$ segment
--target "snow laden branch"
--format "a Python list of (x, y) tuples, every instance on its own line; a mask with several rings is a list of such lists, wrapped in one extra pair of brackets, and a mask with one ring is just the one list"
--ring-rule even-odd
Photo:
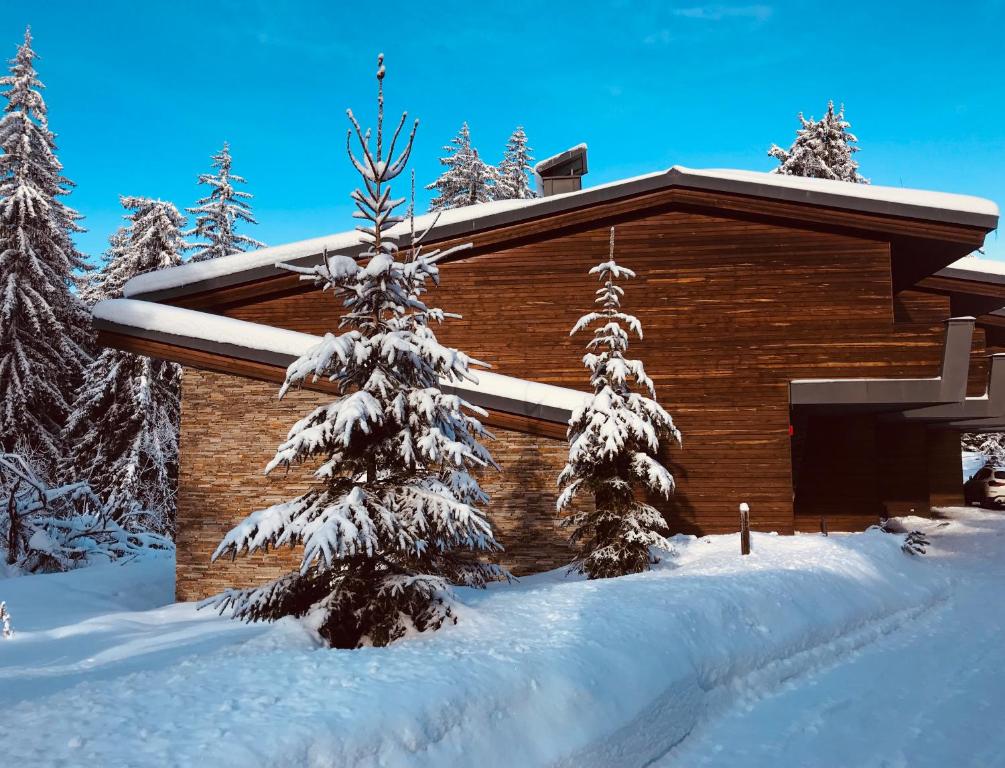
[(51, 488), (39, 477), (26, 459), (18, 454), (0, 453), (0, 546), (4, 549), (7, 564), (29, 572), (65, 571), (76, 567), (136, 556), (152, 549), (170, 550), (174, 547), (169, 539), (143, 530), (135, 524), (140, 518), (116, 520), (86, 482), (77, 482)]
[[(674, 478), (659, 459), (660, 449), (670, 441), (680, 445), (680, 435), (669, 414), (655, 401), (655, 388), (641, 361), (625, 358), (631, 333), (642, 339), (642, 328), (638, 319), (620, 309), (624, 291), (615, 281), (636, 276), (633, 271), (617, 264), (614, 257), (615, 229), (611, 228), (609, 259), (590, 270), (602, 283), (594, 299), (600, 308), (583, 316), (573, 327), (571, 335), (596, 325), (583, 362), (589, 372), (594, 395), (572, 414), (568, 428), (569, 460), (559, 476), (560, 493), (557, 510), (571, 512), (564, 522), (572, 529), (571, 541), (577, 552), (573, 567), (593, 579), (646, 571), (654, 560), (650, 548), (670, 549), (664, 516), (647, 501), (636, 499), (637, 488), (656, 498), (669, 499), (674, 490)], [(592, 509), (588, 502), (574, 506), (577, 496), (592, 496)]]
[(476, 506), (487, 500), (470, 470), (496, 467), (480, 440), (489, 436), (477, 417), (484, 413), (440, 389), (440, 383), (472, 379), (466, 354), (438, 343), (433, 327), (449, 315), (423, 302), (429, 284), (438, 284), (437, 251), (426, 252), (413, 226), (405, 249), (387, 232), (404, 218), (396, 212), (405, 200), (392, 198), (389, 182), (406, 170), (418, 121), (404, 137), (407, 116), (402, 116), (385, 147), (383, 128), (383, 57), (379, 58), (376, 134), (364, 129), (349, 110), (348, 155), (362, 185), (352, 193), (360, 240), (366, 249), (359, 259), (327, 252), (319, 266), (290, 269), (332, 293), (345, 308), (338, 328), (290, 366), (279, 396), (307, 382), (325, 380), (340, 394), (295, 423), (265, 471), (308, 463), (314, 466), (312, 488), (299, 497), (253, 512), (222, 539), (213, 558), (286, 546), (303, 547), (300, 569), (259, 588), (228, 591), (209, 602), (245, 621), (272, 620), (288, 615), (303, 617), (333, 646), (386, 645), (411, 630), (425, 631), (456, 619), (451, 607), (453, 585), (481, 586), (506, 574), (497, 567), (480, 563), (475, 555), (500, 549), (487, 519)]

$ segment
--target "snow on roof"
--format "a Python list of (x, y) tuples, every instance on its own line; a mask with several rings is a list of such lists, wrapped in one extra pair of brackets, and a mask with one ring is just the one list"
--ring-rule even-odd
[[(91, 311), (97, 327), (109, 330), (140, 330), (155, 338), (160, 337), (174, 343), (187, 339), (201, 341), (212, 345), (271, 353), (289, 358), (289, 363), (323, 340), (317, 336), (159, 303), (130, 299), (110, 299), (98, 303)], [(473, 403), (490, 406), (497, 399), (538, 406), (546, 411), (568, 412), (578, 407), (588, 395), (584, 392), (484, 371), (478, 371), (474, 374), (477, 381), (452, 382), (448, 387), (470, 397)]]
[(822, 194), (830, 197), (879, 202), (895, 206), (908, 206), (930, 210), (933, 214), (938, 212), (971, 214), (984, 217), (998, 217), (999, 209), (995, 203), (983, 198), (952, 193), (846, 182), (731, 169), (714, 169), (696, 170), (679, 168), (687, 177), (736, 182), (745, 184)]
[(937, 273), (937, 276), (986, 282), (998, 284), (1005, 284), (1005, 261), (992, 260), (971, 255), (958, 260)]
[(541, 160), (535, 164), (534, 171), (539, 174), (544, 171), (567, 160), (580, 153), (586, 152), (588, 148), (586, 143), (580, 143), (568, 149), (547, 158)]
[[(488, 202), (454, 209), (415, 217), (416, 231), (423, 231), (435, 222), (432, 235), (439, 239), (464, 236), (482, 230), (633, 195), (675, 187), (682, 187), (734, 193), (890, 215), (956, 223), (992, 229), (997, 226), (998, 207), (989, 200), (963, 195), (724, 169), (695, 170), (676, 165), (670, 169), (615, 181), (577, 191), (539, 198)], [(124, 296), (158, 299), (275, 275), (277, 263), (306, 262), (317, 258), (323, 251), (346, 252), (358, 248), (358, 232), (350, 231), (156, 271), (132, 278), (124, 287)], [(394, 228), (394, 234), (404, 238), (410, 229), (407, 221)]]

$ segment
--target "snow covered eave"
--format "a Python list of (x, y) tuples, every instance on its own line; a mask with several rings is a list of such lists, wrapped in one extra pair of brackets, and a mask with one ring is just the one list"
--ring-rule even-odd
[[(989, 231), (998, 226), (998, 207), (990, 201), (970, 196), (724, 169), (699, 170), (676, 166), (666, 170), (543, 198), (496, 201), (444, 211), (436, 219), (432, 213), (416, 217), (416, 230), (423, 231), (435, 222), (428, 241), (462, 238), (481, 231), (515, 224), (586, 207), (676, 187), (756, 197), (882, 215), (961, 225)], [(318, 262), (323, 251), (353, 255), (359, 251), (357, 231), (350, 231), (151, 272), (131, 279), (124, 287), (125, 297), (164, 300), (277, 276), (279, 263), (306, 265)], [(409, 229), (406, 222), (397, 227), (397, 235), (406, 236)]]
[(968, 255), (936, 273), (936, 277), (948, 278), (996, 286), (1005, 286), (1005, 262), (1000, 262)]
[[(164, 304), (132, 299), (113, 299), (100, 302), (92, 310), (94, 328), (102, 332), (157, 342), (163, 345), (272, 366), (284, 370), (292, 362), (321, 341), (321, 337)], [(484, 371), (475, 371), (476, 382), (442, 384), (443, 390), (455, 392), (473, 405), (490, 410), (557, 424), (567, 424), (573, 410), (583, 402), (587, 393)]]
[(803, 379), (790, 381), (790, 403), (794, 406), (820, 406), (835, 410), (855, 410), (894, 411), (908, 408), (961, 403), (965, 400), (973, 332), (976, 320), (972, 316), (947, 319), (940, 373), (937, 377), (916, 379), (892, 378)]

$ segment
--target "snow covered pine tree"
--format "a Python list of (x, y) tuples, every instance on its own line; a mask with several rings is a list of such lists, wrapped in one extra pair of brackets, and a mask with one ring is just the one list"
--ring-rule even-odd
[[(674, 490), (674, 479), (657, 457), (661, 446), (668, 439), (680, 445), (680, 434), (669, 415), (656, 401), (654, 383), (645, 373), (642, 361), (625, 358), (630, 338), (622, 324), (642, 339), (642, 327), (637, 318), (620, 310), (623, 289), (614, 281), (635, 276), (634, 272), (615, 263), (614, 250), (615, 229), (611, 227), (609, 259), (590, 270), (603, 282), (595, 300), (603, 309), (586, 314), (573, 326), (570, 336), (599, 321), (582, 362), (590, 372), (594, 394), (572, 414), (569, 424), (569, 458), (557, 481), (562, 490), (556, 506), (560, 512), (566, 510), (577, 494), (586, 489), (593, 497), (595, 508), (571, 513), (564, 521), (573, 531), (570, 542), (578, 551), (572, 567), (592, 579), (618, 576), (647, 570), (654, 561), (650, 547), (670, 550), (666, 523), (660, 511), (636, 497), (636, 485), (657, 496), (668, 499)], [(648, 396), (631, 391), (631, 378)]]
[[(89, 364), (66, 426), (65, 440), (72, 448), (64, 467), (64, 476), (86, 481), (107, 505), (108, 514), (121, 523), (129, 522), (159, 533), (172, 534), (177, 480), (180, 371), (179, 365), (109, 348), (104, 350)], [(124, 284), (135, 275), (180, 264), (185, 244), (180, 233), (185, 221), (172, 203), (138, 197), (122, 197), (122, 204), (129, 212), (129, 226), (112, 236), (103, 269), (89, 284), (89, 295), (94, 300), (121, 297)]]
[(795, 141), (787, 151), (774, 144), (767, 153), (781, 164), (771, 171), (777, 174), (836, 180), (868, 184), (868, 180), (858, 174), (858, 164), (852, 157), (860, 148), (854, 145), (858, 141), (855, 135), (846, 130), (852, 126), (845, 120), (843, 105), (836, 114), (833, 101), (829, 101), (826, 114), (821, 120), (805, 119), (801, 112), (798, 116), (802, 126), (798, 131)]
[[(326, 379), (338, 386), (339, 396), (296, 423), (265, 471), (314, 459), (322, 462), (314, 472), (315, 486), (300, 497), (252, 513), (223, 538), (213, 557), (303, 544), (302, 568), (259, 588), (227, 591), (208, 602), (244, 621), (273, 620), (287, 615), (304, 616), (332, 647), (384, 646), (411, 630), (434, 630), (454, 617), (450, 585), (481, 586), (505, 573), (497, 567), (477, 562), (472, 553), (500, 549), (488, 521), (474, 505), (487, 500), (468, 469), (495, 465), (478, 439), (487, 434), (462, 399), (442, 392), (439, 383), (471, 378), (465, 354), (439, 344), (430, 325), (448, 316), (441, 310), (427, 307), (420, 298), (428, 282), (439, 282), (435, 261), (448, 253), (424, 253), (413, 231), (406, 257), (400, 260), (396, 240), (406, 227), (394, 212), (405, 200), (391, 198), (388, 183), (403, 172), (412, 149), (417, 121), (397, 158), (394, 151), (407, 116), (403, 115), (385, 152), (383, 129), (383, 55), (378, 58), (378, 104), (375, 153), (350, 109), (347, 145), (351, 162), (362, 178), (363, 188), (353, 192), (364, 250), (359, 263), (347, 256), (325, 254), (324, 263), (311, 269), (286, 267), (342, 297), (346, 310), (339, 334), (327, 333), (323, 341), (290, 366), (279, 396), (308, 380)], [(353, 134), (360, 144), (361, 159), (352, 153)]]
[(526, 199), (536, 197), (536, 192), (532, 189), (529, 181), (533, 160), (524, 129), (518, 126), (508, 140), (503, 158), (496, 172), (495, 184), (493, 190), (493, 200), (513, 199)]
[(197, 249), (190, 261), (201, 261), (265, 246), (261, 241), (236, 232), (235, 227), (238, 221), (257, 224), (247, 200), (253, 198), (250, 193), (236, 190), (233, 185), (246, 183), (246, 179), (231, 172), (232, 161), (229, 144), (225, 142), (221, 151), (212, 156), (212, 167), (218, 169), (218, 174), (201, 174), (198, 183), (208, 185), (211, 189), (209, 194), (198, 201), (198, 206), (186, 210), (196, 216), (195, 225), (186, 235), (204, 238), (188, 247)]
[(70, 234), (79, 231), (79, 215), (58, 199), (71, 191), (72, 183), (62, 176), (62, 166), (55, 155), (54, 135), (48, 128), (47, 111), (33, 63), (32, 37), (28, 29), (7, 76), (0, 79), (0, 85), (7, 87), (5, 113), (0, 123), (0, 342), (0, 452), (10, 452), (25, 447), (43, 462), (38, 470), (50, 475), (63, 453), (61, 433), (83, 367), (89, 360), (89, 321), (85, 308), (70, 288), (75, 284), (74, 271), (86, 269), (85, 262), (73, 243)]
[(436, 195), (430, 203), (429, 211), (440, 211), (489, 201), (493, 199), (493, 183), (496, 173), (495, 169), (480, 160), (477, 149), (472, 148), (469, 127), (465, 121), (456, 137), (444, 149), (450, 154), (440, 159), (440, 163), (447, 168), (436, 181), (426, 186), (427, 190), (436, 190)]

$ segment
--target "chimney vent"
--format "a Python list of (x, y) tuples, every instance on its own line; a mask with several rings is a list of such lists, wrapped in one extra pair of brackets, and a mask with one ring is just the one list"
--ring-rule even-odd
[(579, 191), (582, 187), (582, 176), (588, 172), (587, 159), (587, 146), (584, 142), (561, 153), (545, 159), (535, 164), (535, 171), (539, 179), (541, 195), (545, 197), (569, 192)]

